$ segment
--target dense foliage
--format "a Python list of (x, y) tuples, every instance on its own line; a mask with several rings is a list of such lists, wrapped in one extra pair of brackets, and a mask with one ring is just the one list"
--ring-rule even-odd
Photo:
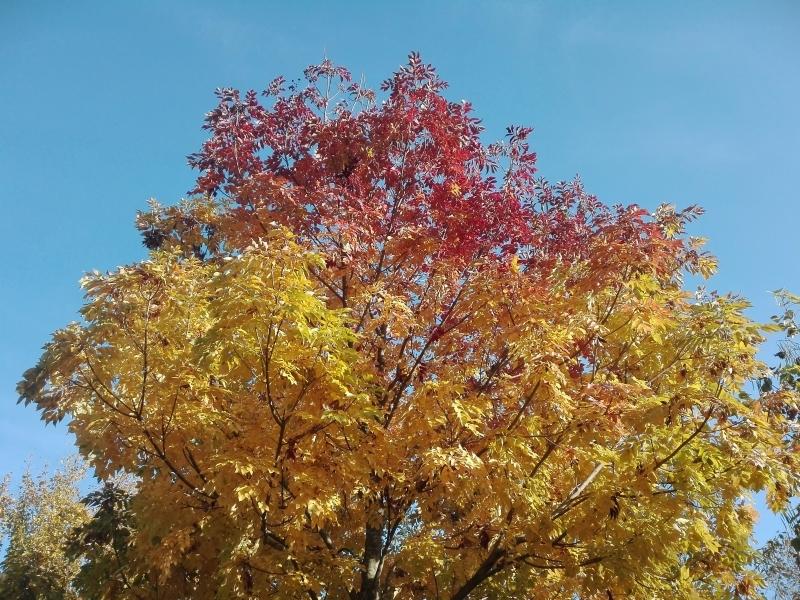
[(12, 600), (77, 600), (78, 596), (71, 584), (80, 567), (80, 559), (68, 555), (64, 547), (65, 541), (72, 531), (88, 519), (88, 510), (78, 500), (77, 483), (86, 473), (80, 463), (72, 461), (49, 477), (46, 473), (34, 475), (27, 471), (22, 475), (16, 494), (11, 491), (9, 478), (0, 485), (0, 539), (3, 555), (0, 564), (0, 598)]
[(283, 598), (735, 598), (756, 596), (759, 577), (747, 567), (755, 555), (748, 541), (754, 517), (748, 493), (765, 489), (771, 507), (780, 508), (797, 489), (796, 394), (786, 385), (744, 393), (746, 382), (771, 377), (756, 356), (765, 328), (748, 320), (742, 298), (683, 291), (684, 273), (711, 275), (716, 264), (683, 229), (701, 210), (605, 206), (577, 182), (553, 184), (536, 177), (528, 128), (510, 127), (505, 141), (485, 146), (469, 103), (450, 103), (434, 70), (414, 55), (375, 93), (352, 81), (347, 71), (327, 61), (305, 71), (305, 83), (276, 80), (260, 96), (225, 88), (205, 123), (211, 137), (189, 161), (201, 171), (193, 199), (168, 208), (155, 204), (137, 219), (151, 258), (112, 273), (87, 276), (83, 321), (58, 331), (18, 388), (23, 401), (36, 405), (47, 422), (67, 419), (82, 453), (104, 480), (122, 471), (137, 477), (137, 489), (124, 505), (133, 526), (104, 543), (108, 569), (116, 569), (108, 550), (120, 541), (126, 557), (124, 577), (93, 578), (98, 598)]

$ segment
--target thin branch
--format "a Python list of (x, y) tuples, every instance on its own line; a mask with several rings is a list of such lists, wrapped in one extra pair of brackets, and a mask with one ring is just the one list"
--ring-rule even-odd
[(693, 433), (691, 434), (668, 455), (662, 459), (657, 461), (652, 470), (655, 471), (673, 458), (697, 436), (701, 433), (705, 426), (712, 417), (715, 407), (712, 405), (706, 412), (703, 420)]
[(582, 502), (581, 495), (592, 482), (599, 474), (606, 465), (603, 463), (598, 463), (587, 477), (571, 491), (567, 498), (554, 510), (552, 518), (554, 520), (559, 518), (565, 514), (576, 502)]

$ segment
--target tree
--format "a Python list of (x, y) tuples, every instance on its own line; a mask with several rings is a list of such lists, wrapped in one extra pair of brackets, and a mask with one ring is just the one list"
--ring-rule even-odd
[(135, 524), (130, 504), (135, 487), (124, 481), (107, 481), (100, 487), (92, 491), (81, 501), (92, 513), (91, 517), (71, 531), (66, 541), (66, 556), (76, 561), (81, 567), (73, 578), (73, 586), (81, 598), (96, 600), (107, 599), (111, 600), (131, 595), (138, 598), (159, 597), (158, 582), (147, 574), (138, 574), (136, 568), (136, 557), (129, 552)]
[(800, 594), (800, 504), (793, 509), (787, 512), (784, 518), (785, 529), (769, 541), (761, 550), (758, 558), (757, 565), (769, 588), (774, 594), (774, 600), (795, 600)]
[(383, 99), (328, 61), (305, 70), (306, 84), (273, 81), (263, 105), (254, 91), (218, 90), (219, 104), (206, 118), (210, 138), (189, 161), (201, 171), (194, 198), (169, 208), (155, 204), (137, 220), (151, 259), (108, 274), (87, 277), (83, 322), (59, 331), (18, 387), (22, 401), (35, 404), (47, 422), (67, 418), (81, 450), (103, 479), (121, 470), (140, 478), (131, 506), (137, 525), (129, 550), (139, 577), (156, 578), (162, 597), (399, 598), (732, 598), (757, 596), (758, 576), (750, 571), (751, 491), (766, 490), (771, 507), (780, 508), (797, 488), (797, 438), (785, 409), (798, 400), (790, 389), (745, 394), (744, 384), (769, 372), (755, 357), (765, 329), (745, 317), (746, 301), (736, 297), (683, 291), (683, 273), (712, 274), (716, 263), (684, 229), (701, 209), (609, 207), (585, 192), (580, 182), (552, 184), (536, 176), (528, 128), (511, 127), (504, 142), (484, 146), (469, 104), (448, 102), (436, 72), (415, 55), (383, 85)]
[[(756, 565), (774, 596), (775, 600), (793, 600), (800, 595), (800, 504), (784, 513), (783, 517), (785, 528), (761, 549)], [(773, 316), (772, 320), (785, 335), (779, 343), (779, 349), (775, 356), (780, 360), (779, 365), (773, 369), (774, 377), (765, 377), (760, 382), (762, 389), (770, 390), (774, 387), (791, 391), (800, 390), (800, 347), (796, 341), (796, 337), (800, 330), (797, 323), (795, 310), (800, 303), (800, 297), (783, 290), (777, 290), (775, 295), (782, 310), (781, 314)], [(800, 425), (800, 413), (797, 404), (785, 406), (785, 417)]]
[(34, 477), (28, 470), (22, 476), (17, 495), (10, 494), (7, 478), (0, 487), (0, 541), (4, 542), (5, 553), (0, 564), (0, 597), (12, 600), (69, 600), (78, 598), (71, 581), (79, 569), (79, 562), (65, 554), (64, 541), (72, 529), (82, 524), (88, 517), (86, 509), (78, 500), (77, 484), (86, 471), (78, 462), (65, 463), (63, 468), (50, 476), (44, 473)]

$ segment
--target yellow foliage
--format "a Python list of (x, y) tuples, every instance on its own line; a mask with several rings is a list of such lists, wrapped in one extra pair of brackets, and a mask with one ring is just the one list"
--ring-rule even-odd
[[(280, 227), (272, 226), (254, 243), (235, 228), (227, 234), (225, 249), (200, 258), (176, 244), (152, 253), (149, 261), (85, 279), (84, 321), (56, 332), (37, 367), (26, 374), (19, 393), (50, 421), (67, 418), (81, 450), (102, 478), (123, 471), (137, 476), (135, 554), (159, 574), (164, 597), (349, 598), (373, 566), (384, 588), (401, 598), (476, 598), (734, 598), (745, 587), (752, 520), (746, 509), (750, 492), (764, 489), (777, 507), (796, 489), (798, 458), (787, 443), (789, 423), (738, 392), (766, 369), (755, 357), (762, 330), (743, 315), (747, 304), (733, 297), (693, 298), (681, 290), (678, 268), (610, 263), (599, 270), (582, 261), (554, 265), (544, 281), (526, 273), (524, 255), (505, 264), (484, 260), (422, 268), (425, 253), (406, 259), (406, 244), (382, 255), (344, 269), (344, 257), (318, 257)], [(679, 233), (677, 222), (665, 212), (664, 227), (671, 238)]]

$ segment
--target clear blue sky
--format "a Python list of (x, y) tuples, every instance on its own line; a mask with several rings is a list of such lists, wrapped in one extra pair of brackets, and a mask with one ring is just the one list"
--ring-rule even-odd
[[(775, 307), (768, 291), (782, 286), (800, 291), (797, 206), (800, 159), (800, 3), (789, 1), (735, 2), (547, 2), (502, 0), (491, 2), (197, 2), (48, 2), (0, 0), (0, 252), (0, 467), (0, 473), (21, 471), (27, 459), (53, 464), (72, 450), (64, 428), (43, 428), (33, 410), (16, 405), (14, 387), (24, 369), (33, 365), (50, 332), (75, 318), (82, 298), (77, 283), (84, 270), (114, 268), (144, 255), (132, 219), (150, 196), (168, 204), (180, 198), (193, 181), (184, 157), (200, 146), (202, 115), (213, 106), (215, 86), (264, 87), (276, 74), (294, 76), (326, 54), (376, 86), (416, 49), (451, 82), (451, 98), (472, 100), (491, 137), (502, 137), (506, 123), (532, 124), (541, 174), (553, 181), (581, 175), (588, 189), (610, 203), (638, 203), (651, 209), (661, 202), (700, 203), (709, 211), (693, 232), (709, 237), (722, 266), (711, 287), (743, 293), (754, 302), (753, 317), (765, 320)], [(762, 539), (777, 523), (766, 515), (758, 529)]]

